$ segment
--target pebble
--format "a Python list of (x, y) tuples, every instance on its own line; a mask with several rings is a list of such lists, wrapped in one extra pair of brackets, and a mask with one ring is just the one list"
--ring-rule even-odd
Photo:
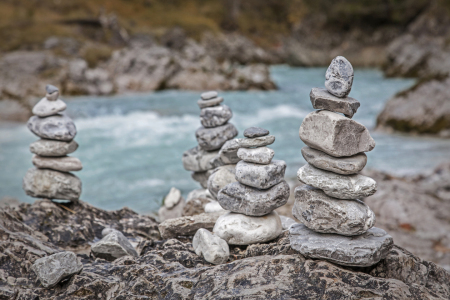
[(199, 108), (202, 109), (208, 107), (213, 107), (219, 105), (223, 102), (224, 99), (222, 97), (219, 97), (208, 100), (198, 100), (197, 105), (198, 103)]
[(245, 137), (250, 138), (260, 137), (264, 136), (269, 135), (270, 132), (268, 130), (258, 127), (250, 127), (245, 130), (243, 134), (244, 134)]
[(201, 99), (203, 100), (207, 100), (215, 98), (219, 95), (218, 94), (216, 91), (207, 91), (209, 92), (205, 92), (201, 94)]
[(181, 198), (176, 205), (169, 209), (165, 205), (161, 206), (158, 212), (159, 221), (162, 222), (171, 219), (173, 219), (181, 217), (183, 213), (185, 205), (185, 201), (182, 196)]
[(78, 158), (74, 157), (65, 156), (59, 157), (45, 157), (34, 155), (32, 159), (33, 165), (40, 169), (50, 169), (58, 171), (65, 172), (80, 171), (82, 168), (82, 163)]
[(202, 188), (207, 189), (208, 187), (208, 180), (211, 174), (213, 173), (214, 169), (212, 169), (207, 171), (201, 172), (192, 172), (191, 174), (191, 178), (195, 181), (199, 182), (202, 187)]
[(228, 245), (226, 241), (215, 235), (206, 229), (200, 228), (194, 236), (192, 244), (195, 252), (198, 256), (203, 256), (206, 261), (215, 265), (222, 264), (227, 262), (230, 254)]
[(42, 138), (47, 139), (63, 141), (71, 141), (75, 136), (77, 132), (75, 125), (71, 119), (65, 114), (59, 114), (43, 118), (36, 116), (32, 116), (29, 120), (27, 124), (28, 128), (36, 135)]
[(238, 163), (241, 159), (237, 156), (237, 153), (240, 147), (239, 139), (232, 139), (225, 142), (225, 143), (221, 148), (219, 152), (219, 157), (222, 163), (225, 164), (234, 164)]
[(270, 164), (275, 153), (274, 150), (271, 149), (267, 147), (260, 147), (256, 148), (240, 148), (237, 153), (237, 156), (242, 160), (246, 162), (259, 164), (263, 164), (265, 165)]
[(216, 199), (219, 191), (226, 186), (231, 183), (236, 182), (235, 175), (236, 165), (226, 165), (216, 168), (214, 171), (209, 177), (207, 186), (209, 191), (212, 196)]
[(218, 106), (203, 108), (201, 111), (200, 116), (200, 120), (203, 127), (207, 128), (211, 128), (223, 125), (227, 123), (232, 117), (232, 115), (233, 115), (231, 110), (228, 106), (224, 105), (220, 105)]
[(165, 221), (159, 224), (158, 226), (162, 239), (166, 239), (175, 238), (179, 236), (192, 236), (196, 233), (198, 229), (203, 228), (210, 230), (212, 230), (217, 220), (224, 212), (218, 212), (216, 213), (204, 213), (192, 216), (188, 216), (171, 219)]
[(275, 140), (275, 136), (269, 135), (265, 136), (253, 138), (250, 138), (238, 139), (239, 144), (240, 148), (251, 148), (267, 146), (268, 145), (273, 144)]
[(188, 150), (183, 153), (182, 160), (183, 166), (186, 170), (196, 172), (203, 172), (214, 168), (212, 161), (219, 153), (219, 151), (206, 151), (197, 145), (196, 147), (192, 148)]
[(234, 125), (228, 122), (227, 124), (213, 128), (209, 128), (201, 127), (196, 131), (196, 136), (198, 143), (200, 147), (207, 151), (219, 150), (227, 140), (229, 140), (237, 136), (238, 132)]
[(273, 160), (270, 164), (264, 165), (249, 163), (244, 161), (240, 161), (236, 166), (236, 175), (235, 173), (236, 180), (243, 184), (260, 189), (267, 189), (279, 183), (283, 180), (286, 168), (286, 163), (281, 160)]
[(129, 255), (136, 257), (138, 257), (138, 254), (134, 248), (128, 240), (119, 230), (113, 230), (110, 232), (99, 241), (91, 246), (91, 251), (95, 257), (101, 258), (109, 261), (113, 261), (118, 258)]
[(51, 101), (56, 101), (59, 97), (59, 89), (56, 87), (52, 85), (47, 85), (46, 88), (46, 98)]
[(48, 98), (43, 98), (33, 107), (32, 112), (33, 114), (38, 116), (41, 117), (45, 117), (49, 116), (54, 115), (65, 110), (67, 106), (63, 101), (58, 99), (53, 101), (46, 99)]
[(326, 79), (325, 84), (326, 89), (332, 94), (338, 97), (346, 97), (350, 93), (352, 86), (354, 74), (353, 68), (349, 61), (345, 58), (341, 56), (337, 56), (337, 57), (333, 59), (330, 65), (327, 70), (325, 75)]
[(333, 95), (329, 93), (326, 89), (320, 88), (313, 88), (310, 93), (310, 99), (312, 106), (316, 109), (322, 109), (338, 113), (343, 113), (347, 118), (352, 118), (355, 113), (360, 106), (360, 102), (355, 99), (350, 97), (340, 98)]
[(68, 154), (72, 153), (77, 150), (78, 146), (77, 142), (73, 140), (70, 142), (56, 141), (52, 140), (40, 139), (30, 144), (30, 151), (35, 154), (42, 156), (55, 157), (64, 156)]
[(171, 189), (164, 199), (164, 206), (169, 209), (172, 209), (175, 205), (179, 203), (179, 202), (182, 198), (180, 190), (174, 187), (171, 188)]

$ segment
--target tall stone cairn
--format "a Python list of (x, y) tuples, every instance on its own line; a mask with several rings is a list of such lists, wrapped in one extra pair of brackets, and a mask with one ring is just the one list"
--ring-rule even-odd
[(360, 199), (375, 194), (377, 187), (376, 182), (371, 178), (358, 174), (366, 166), (367, 158), (365, 153), (375, 148), (375, 143), (366, 127), (351, 119), (361, 104), (349, 96), (354, 76), (352, 65), (344, 57), (338, 56), (333, 60), (326, 73), (325, 88), (312, 88), (310, 95), (311, 102), (316, 111), (312, 112), (304, 118), (299, 131), (300, 138), (307, 146), (300, 151), (308, 164), (298, 169), (297, 178), (306, 185), (295, 188), (295, 202), (292, 213), (303, 224), (295, 224), (289, 230), (291, 247), (307, 257), (327, 260), (340, 265), (364, 267), (374, 265), (386, 256), (393, 245), (393, 238), (383, 230), (375, 227), (375, 216), (371, 209)]
[(66, 105), (63, 101), (59, 99), (59, 89), (51, 85), (46, 85), (46, 96), (35, 105), (32, 111), (34, 115), (28, 121), (27, 126), (32, 133), (41, 138), (30, 145), (30, 150), (34, 155), (31, 161), (35, 167), (28, 170), (23, 180), (23, 188), (28, 196), (39, 198), (55, 199), (76, 201), (80, 198), (82, 184), (80, 179), (70, 172), (82, 170), (82, 166), (81, 162), (78, 158), (67, 156), (78, 148), (78, 144), (73, 140), (77, 132), (74, 122), (65, 113)]
[(284, 179), (286, 164), (281, 160), (272, 160), (275, 151), (265, 146), (272, 144), (275, 140), (275, 136), (269, 135), (269, 131), (261, 128), (251, 127), (244, 131), (245, 139), (236, 139), (239, 146), (237, 156), (242, 160), (237, 163), (235, 170), (235, 177), (237, 181), (227, 185), (219, 191), (217, 199), (222, 208), (229, 211), (217, 220), (213, 230), (216, 235), (233, 245), (247, 245), (266, 242), (276, 238), (282, 233), (282, 225), (279, 215), (273, 210), (287, 203), (290, 193), (290, 187)]

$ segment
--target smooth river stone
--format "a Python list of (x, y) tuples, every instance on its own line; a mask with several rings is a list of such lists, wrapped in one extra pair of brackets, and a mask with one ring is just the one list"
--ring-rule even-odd
[(66, 105), (63, 101), (58, 99), (54, 101), (51, 101), (46, 98), (42, 98), (32, 109), (32, 113), (40, 117), (45, 117), (57, 114), (58, 113), (65, 110), (67, 106)]
[(320, 88), (313, 88), (310, 93), (310, 100), (314, 109), (322, 109), (334, 112), (341, 113), (350, 118), (355, 114), (360, 106), (360, 102), (355, 99), (350, 97), (340, 98), (333, 95), (329, 93), (326, 89)]
[(68, 154), (72, 153), (77, 150), (78, 144), (73, 140), (70, 142), (57, 141), (51, 140), (41, 139), (30, 144), (30, 151), (35, 154), (42, 156), (55, 157), (64, 156)]
[(28, 196), (39, 198), (44, 198), (53, 199), (70, 200), (75, 201), (79, 199), (81, 192), (81, 186), (82, 188), (81, 180), (76, 176), (72, 174), (46, 169), (42, 169), (31, 168), (27, 172), (23, 180), (23, 188)]
[(261, 190), (244, 185), (238, 182), (235, 182), (228, 185), (221, 189), (218, 195), (218, 201), (224, 209), (249, 216), (262, 216), (267, 214), (279, 207), (287, 203), (290, 193), (290, 188), (286, 181), (283, 181), (266, 190)]
[(336, 96), (341, 98), (346, 96), (350, 93), (352, 86), (354, 74), (353, 68), (349, 61), (345, 58), (341, 56), (337, 56), (337, 57), (333, 59), (330, 65), (327, 70), (325, 75), (326, 79), (325, 84), (326, 89), (332, 94)]
[(74, 157), (65, 156), (61, 157), (45, 157), (34, 155), (32, 159), (33, 165), (40, 169), (50, 169), (58, 171), (65, 172), (80, 171), (82, 168), (82, 163), (78, 158)]
[(208, 107), (213, 107), (218, 105), (223, 102), (223, 98), (222, 97), (219, 97), (208, 100), (198, 100), (197, 105), (198, 103), (199, 108), (202, 109)]
[(46, 85), (46, 98), (50, 101), (56, 101), (59, 97), (59, 89), (56, 87), (52, 85)]
[(237, 153), (240, 147), (239, 139), (231, 139), (226, 142), (221, 148), (219, 152), (219, 157), (222, 163), (225, 164), (235, 164), (241, 160), (237, 155)]
[(268, 135), (270, 133), (268, 130), (258, 127), (249, 127), (251, 128), (247, 128), (243, 133), (245, 137), (250, 138), (260, 137)]
[(209, 151), (216, 150), (220, 149), (224, 143), (228, 140), (232, 139), (238, 135), (238, 132), (234, 125), (230, 123), (213, 128), (209, 128), (201, 127), (196, 131), (196, 136), (199, 146), (205, 150)]
[(211, 128), (215, 127), (220, 126), (228, 122), (232, 117), (232, 112), (230, 108), (228, 106), (224, 105), (218, 105), (220, 106), (209, 107), (201, 109), (200, 118), (201, 124), (206, 128)]
[(352, 156), (361, 152), (366, 152), (370, 151), (375, 147), (375, 143), (368, 130), (365, 126), (355, 121), (338, 114), (324, 110), (312, 112), (306, 116), (301, 125), (299, 131), (299, 136), (304, 143), (312, 148), (322, 151), (334, 157)]
[(367, 158), (366, 154), (362, 153), (357, 154), (353, 156), (337, 158), (329, 155), (323, 152), (306, 146), (301, 149), (301, 152), (306, 161), (313, 166), (317, 168), (335, 173), (344, 175), (348, 175), (355, 174), (361, 171), (365, 166), (367, 162)]
[(321, 190), (306, 185), (295, 188), (295, 202), (292, 211), (293, 216), (310, 229), (323, 233), (334, 233), (348, 236), (359, 235), (364, 233), (375, 225), (375, 216), (371, 209), (363, 202), (358, 200), (342, 200), (334, 198), (328, 196)]
[(113, 230), (105, 236), (99, 241), (91, 246), (91, 250), (95, 257), (98, 257), (109, 261), (113, 261), (118, 258), (129, 255), (136, 257), (138, 257), (138, 254), (134, 248), (125, 236), (121, 232), (116, 230)]
[(281, 160), (273, 160), (270, 164), (264, 165), (249, 163), (244, 161), (240, 161), (236, 166), (236, 180), (243, 184), (260, 189), (267, 189), (279, 183), (283, 180), (286, 168), (286, 163)]
[(206, 151), (197, 145), (196, 147), (190, 149), (184, 152), (182, 158), (183, 168), (184, 166), (185, 170), (196, 172), (203, 172), (214, 168), (213, 167), (212, 160), (218, 155), (219, 151)]
[(227, 262), (230, 254), (228, 245), (226, 241), (215, 235), (206, 229), (200, 228), (196, 233), (193, 238), (192, 245), (196, 254), (200, 256), (203, 256), (206, 261), (213, 264), (222, 264)]
[(275, 211), (261, 217), (254, 217), (230, 212), (225, 214), (218, 218), (212, 231), (218, 236), (225, 240), (228, 244), (237, 245), (248, 245), (270, 241), (278, 237), (282, 231), (282, 226), (281, 221), (278, 215)]
[(289, 230), (289, 236), (291, 248), (299, 252), (306, 257), (311, 258), (328, 260), (339, 265), (362, 267), (372, 266), (385, 258), (393, 246), (393, 238), (382, 229), (374, 227), (370, 229), (364, 234), (356, 236), (345, 236), (334, 234), (319, 233), (309, 229), (303, 224), (293, 224)]
[(43, 118), (36, 116), (32, 116), (29, 120), (27, 124), (28, 128), (36, 135), (42, 138), (47, 139), (65, 141), (71, 141), (75, 136), (77, 132), (75, 125), (72, 120), (65, 114), (59, 114)]
[(208, 185), (208, 189), (211, 194), (216, 199), (219, 191), (226, 186), (231, 183), (236, 182), (235, 175), (235, 169), (236, 165), (227, 165), (216, 168), (213, 172), (209, 177), (207, 187)]
[(298, 170), (297, 175), (298, 179), (302, 182), (309, 185), (322, 190), (328, 195), (340, 199), (357, 199), (367, 197), (375, 193), (377, 189), (377, 184), (375, 180), (369, 177), (358, 174), (350, 175), (342, 175), (318, 169), (308, 164), (306, 164)]
[(238, 139), (240, 148), (250, 148), (261, 147), (269, 145), (274, 143), (275, 139), (275, 136), (269, 135), (265, 136), (253, 138), (250, 138)]
[(201, 94), (201, 99), (203, 100), (207, 100), (215, 98), (219, 95), (218, 94), (216, 91), (207, 91), (209, 92), (205, 92)]
[(269, 164), (272, 160), (273, 157), (275, 153), (272, 149), (265, 147), (259, 147), (257, 148), (240, 148), (237, 153), (237, 156), (242, 160), (246, 162), (261, 164)]

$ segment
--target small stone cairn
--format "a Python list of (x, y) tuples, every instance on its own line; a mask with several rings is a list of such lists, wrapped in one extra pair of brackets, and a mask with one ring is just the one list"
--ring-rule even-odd
[(80, 179), (69, 172), (82, 170), (82, 164), (78, 158), (67, 156), (78, 148), (78, 144), (73, 140), (77, 132), (74, 122), (64, 112), (66, 105), (63, 101), (59, 99), (59, 89), (51, 85), (46, 85), (46, 96), (35, 105), (32, 111), (34, 115), (28, 121), (27, 126), (31, 132), (41, 138), (30, 145), (30, 151), (35, 154), (32, 159), (32, 162), (35, 167), (28, 170), (23, 180), (23, 188), (28, 196), (39, 198), (44, 198), (76, 201), (80, 198), (82, 184)]
[(298, 170), (297, 177), (305, 185), (295, 188), (295, 203), (292, 211), (294, 216), (303, 223), (292, 225), (289, 230), (291, 247), (307, 257), (328, 260), (340, 265), (364, 267), (376, 264), (387, 255), (393, 244), (393, 238), (383, 230), (375, 227), (375, 215), (367, 205), (358, 199), (375, 194), (377, 187), (376, 182), (371, 178), (358, 174), (366, 165), (367, 157), (364, 153), (372, 150), (375, 146), (375, 142), (363, 125), (351, 119), (361, 104), (349, 96), (352, 85), (354, 73), (350, 62), (343, 57), (339, 56), (333, 60), (326, 73), (325, 88), (312, 88), (310, 98), (313, 107), (318, 110), (307, 115), (301, 125), (299, 132), (300, 138), (307, 146), (301, 150), (307, 164)]
[(219, 217), (213, 229), (214, 234), (225, 240), (228, 244), (243, 245), (266, 242), (274, 239), (282, 233), (282, 225), (279, 215), (273, 210), (287, 203), (290, 193), (290, 187), (284, 179), (286, 164), (281, 160), (272, 160), (275, 151), (265, 146), (272, 144), (275, 140), (275, 136), (269, 135), (269, 131), (261, 128), (252, 127), (245, 130), (244, 134), (245, 138), (238, 141), (240, 147), (236, 155), (241, 159), (236, 166), (235, 178), (237, 182), (230, 183), (220, 190), (218, 194), (218, 201), (224, 210), (231, 211)]

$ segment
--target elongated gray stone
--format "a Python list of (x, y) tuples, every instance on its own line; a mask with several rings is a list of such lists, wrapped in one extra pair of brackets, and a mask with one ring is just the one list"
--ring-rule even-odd
[(325, 75), (326, 79), (325, 84), (326, 89), (332, 94), (338, 97), (343, 97), (347, 96), (350, 92), (352, 87), (354, 73), (353, 68), (349, 61), (344, 57), (338, 56), (333, 59), (330, 65), (327, 70)]
[(221, 97), (218, 97), (207, 100), (198, 100), (197, 105), (198, 103), (199, 108), (202, 109), (208, 107), (213, 107), (218, 105), (223, 102), (223, 98)]
[(269, 135), (266, 136), (251, 138), (238, 139), (239, 144), (240, 148), (250, 148), (267, 146), (268, 145), (273, 144), (275, 140), (275, 136)]
[(322, 110), (312, 112), (306, 116), (301, 125), (299, 131), (299, 136), (304, 143), (312, 148), (322, 151), (334, 157), (352, 156), (358, 153), (371, 151), (375, 146), (375, 142), (366, 127), (359, 123), (336, 113)]
[(355, 114), (360, 106), (360, 102), (355, 99), (350, 97), (340, 98), (333, 95), (329, 93), (326, 89), (320, 88), (313, 88), (310, 93), (310, 99), (312, 106), (316, 109), (322, 109), (334, 112), (341, 113), (350, 118)]
[(215, 213), (204, 213), (196, 215), (190, 216), (181, 217), (167, 220), (159, 224), (158, 226), (162, 239), (167, 239), (174, 238), (180, 236), (194, 236), (198, 229), (203, 228), (211, 230), (220, 216), (223, 215), (223, 212), (217, 212)]
[(37, 198), (59, 199), (64, 200), (70, 200), (75, 201), (79, 199), (81, 192), (81, 186), (82, 188), (81, 180), (76, 176), (70, 173), (61, 172), (47, 169), (42, 169), (30, 168), (27, 172), (23, 180), (23, 188), (27, 195)]
[(280, 207), (286, 204), (289, 198), (290, 192), (290, 188), (286, 181), (283, 181), (266, 190), (261, 190), (244, 185), (238, 182), (231, 183), (219, 191), (218, 197), (218, 201), (223, 208), (232, 212), (244, 214), (248, 216), (262, 216), (267, 214), (279, 207)]
[(201, 94), (201, 99), (203, 100), (207, 100), (215, 98), (219, 95), (218, 94), (216, 91), (207, 91), (209, 92), (205, 92)]
[(188, 150), (183, 153), (182, 160), (183, 166), (186, 170), (196, 172), (203, 172), (214, 168), (212, 162), (213, 159), (218, 155), (219, 151), (206, 151), (197, 145), (196, 147), (192, 148)]
[(232, 117), (232, 115), (233, 115), (231, 110), (228, 106), (224, 105), (218, 105), (220, 106), (208, 107), (204, 108), (201, 110), (200, 117), (201, 124), (206, 128), (211, 128), (223, 125), (229, 121)]
[(35, 272), (43, 287), (48, 288), (54, 287), (56, 285), (61, 281), (69, 277), (82, 271), (83, 265), (77, 257), (73, 252), (65, 251), (66, 252), (61, 252), (48, 256), (37, 259), (31, 267), (31, 269)]
[(348, 175), (355, 174), (361, 171), (365, 166), (367, 162), (367, 156), (363, 153), (359, 153), (353, 156), (347, 157), (343, 157), (337, 158), (329, 155), (323, 152), (306, 146), (301, 149), (302, 154), (306, 161), (313, 166), (317, 168), (335, 173), (344, 175)]
[(212, 173), (213, 173), (214, 169), (211, 169), (211, 170), (200, 172), (192, 172), (191, 175), (192, 179), (195, 181), (199, 182), (202, 187), (202, 188), (207, 189), (208, 187), (208, 180)]
[(291, 248), (299, 252), (306, 257), (327, 260), (340, 265), (362, 267), (367, 267), (375, 264), (386, 257), (393, 245), (393, 238), (382, 229), (374, 227), (370, 229), (364, 234), (356, 236), (345, 236), (334, 234), (327, 234), (315, 232), (309, 229), (303, 224), (293, 224), (289, 230), (289, 236)]
[(49, 116), (54, 115), (65, 110), (67, 106), (63, 101), (58, 99), (53, 101), (46, 99), (48, 98), (43, 98), (32, 108), (32, 113), (40, 117), (45, 117)]
[(27, 124), (28, 128), (36, 135), (42, 138), (47, 139), (65, 141), (71, 141), (75, 136), (77, 132), (75, 125), (71, 119), (65, 114), (59, 114), (43, 118), (36, 116), (32, 116), (29, 120)]
[(225, 142), (233, 138), (238, 135), (238, 132), (234, 125), (228, 122), (227, 124), (213, 128), (209, 128), (201, 127), (196, 131), (196, 136), (199, 146), (205, 150), (209, 151), (216, 150), (220, 149)]
[(268, 135), (270, 133), (268, 130), (258, 127), (249, 127), (251, 128), (247, 128), (243, 133), (245, 137), (250, 138), (260, 137)]
[(235, 164), (241, 160), (237, 155), (237, 153), (240, 147), (239, 139), (232, 139), (225, 142), (225, 143), (221, 148), (219, 152), (219, 157), (222, 163), (225, 164)]
[(72, 153), (77, 150), (78, 144), (73, 140), (70, 142), (56, 141), (52, 140), (40, 139), (30, 144), (30, 152), (41, 156), (52, 157), (64, 156), (68, 154)]
[(321, 190), (306, 185), (295, 188), (295, 202), (292, 213), (299, 221), (309, 228), (317, 232), (326, 233), (334, 233), (342, 235), (351, 236), (363, 234), (375, 225), (375, 216), (371, 209), (363, 202), (358, 200), (342, 200), (334, 198), (328, 196)]
[(357, 174), (353, 175), (342, 175), (318, 169), (308, 164), (306, 164), (298, 170), (297, 175), (298, 179), (302, 182), (324, 191), (325, 194), (340, 199), (357, 199), (367, 197), (375, 193), (377, 189), (377, 185), (376, 181), (369, 177)]
[(228, 245), (226, 241), (215, 235), (206, 229), (200, 228), (194, 236), (192, 244), (195, 252), (198, 256), (203, 256), (205, 260), (213, 264), (221, 264), (226, 263), (228, 259), (230, 254)]
[(286, 163), (281, 160), (273, 160), (270, 164), (264, 165), (249, 163), (244, 161), (240, 161), (236, 166), (236, 180), (243, 184), (260, 189), (267, 189), (279, 183), (283, 180), (286, 168)]
[(220, 190), (226, 186), (231, 183), (236, 182), (235, 175), (235, 171), (236, 165), (227, 165), (216, 168), (213, 172), (209, 177), (208, 182), (208, 189), (211, 194), (216, 199), (218, 194)]
[(74, 157), (65, 156), (59, 157), (45, 157), (34, 155), (32, 159), (33, 165), (40, 169), (50, 169), (58, 171), (65, 172), (80, 171), (82, 168), (82, 163), (78, 158)]
[(275, 153), (272, 149), (265, 147), (259, 147), (257, 148), (240, 148), (237, 153), (237, 156), (242, 160), (246, 162), (261, 164), (267, 165), (271, 162), (273, 157)]
[(118, 258), (129, 255), (136, 257), (138, 257), (138, 254), (134, 248), (125, 236), (121, 232), (116, 230), (112, 230), (111, 232), (104, 237), (99, 241), (91, 246), (91, 250), (95, 257), (102, 258), (111, 261), (113, 261)]

